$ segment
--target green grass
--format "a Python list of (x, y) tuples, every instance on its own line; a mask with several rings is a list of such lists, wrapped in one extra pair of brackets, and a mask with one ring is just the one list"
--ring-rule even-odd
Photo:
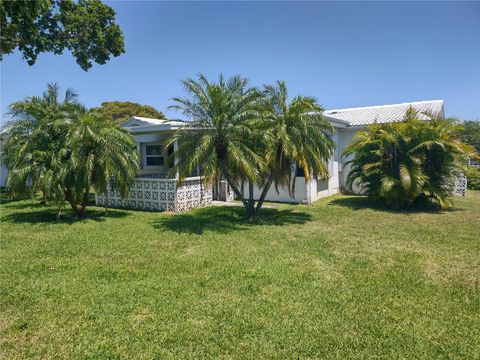
[(338, 196), (324, 199), (311, 206), (278, 205), (277, 209), (266, 209), (262, 222), (254, 224), (243, 221), (241, 208), (229, 207), (204, 208), (177, 215), (115, 210), (105, 217), (102, 209), (92, 207), (85, 221), (55, 223), (55, 211), (30, 200), (1, 204), (0, 289), (0, 358), (5, 359), (85, 359), (169, 359), (233, 358), (248, 359), (271, 358), (283, 359), (302, 358), (480, 358), (480, 192), (469, 191), (467, 197), (456, 200), (454, 209), (443, 212), (395, 212), (379, 209), (363, 197)]

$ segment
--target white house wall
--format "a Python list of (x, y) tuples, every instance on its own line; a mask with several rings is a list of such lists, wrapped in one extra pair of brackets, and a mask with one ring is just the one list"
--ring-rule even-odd
[[(295, 182), (295, 191), (293, 199), (289, 194), (288, 188), (279, 188), (278, 194), (274, 186), (271, 187), (266, 196), (265, 201), (279, 202), (294, 203), (299, 203), (308, 202), (306, 195), (306, 185), (304, 177), (296, 177)], [(259, 198), (261, 194), (261, 189), (254, 185), (254, 195), (255, 199)], [(244, 190), (247, 197), (248, 195), (248, 187), (246, 184)]]
[[(339, 154), (340, 164), (339, 181), (339, 185), (341, 189), (346, 189), (347, 177), (351, 169), (351, 164), (344, 164), (353, 158), (350, 156), (343, 156), (342, 154), (345, 149), (351, 142), (356, 133), (361, 129), (359, 128), (350, 128), (346, 129), (341, 129), (339, 132)], [(360, 193), (360, 188), (357, 186), (353, 186), (352, 191), (355, 193)]]
[[(295, 203), (311, 203), (323, 197), (335, 194), (340, 191), (340, 181), (339, 170), (341, 166), (340, 162), (341, 152), (344, 150), (341, 147), (341, 134), (338, 130), (331, 136), (335, 144), (335, 150), (327, 165), (328, 165), (329, 177), (325, 184), (323, 180), (312, 179), (310, 182), (306, 182), (304, 177), (296, 177), (295, 184), (295, 192), (294, 197), (291, 197), (287, 188), (279, 188), (278, 192), (272, 187), (267, 194), (265, 201)], [(257, 200), (260, 196), (261, 190), (254, 186), (254, 195)], [(319, 184), (324, 185), (322, 189), (318, 186)], [(247, 194), (247, 189), (244, 190)]]
[[(329, 178), (326, 180), (317, 179), (309, 182), (310, 196), (310, 202), (313, 202), (321, 198), (335, 194), (339, 192), (339, 173), (338, 171), (339, 167), (339, 163), (332, 158), (328, 161)], [(321, 187), (318, 185), (322, 185)]]
[(4, 164), (0, 164), (0, 187), (6, 187), (7, 180), (8, 174), (8, 170)]
[(334, 139), (335, 147), (333, 158), (329, 162), (329, 176), (328, 196), (339, 192), (340, 184), (339, 173), (340, 165), (339, 167), (340, 161), (341, 152), (340, 143), (340, 133), (341, 129), (337, 128), (335, 132), (332, 137), (333, 141)]
[[(336, 128), (335, 134), (332, 134), (332, 139), (335, 144), (335, 149), (333, 155), (329, 160), (327, 165), (328, 167), (329, 176), (328, 180), (323, 180), (318, 179), (310, 181), (309, 185), (310, 189), (310, 202), (316, 201), (316, 200), (326, 196), (332, 195), (338, 193), (340, 189), (340, 180), (339, 175), (341, 148), (340, 139), (341, 141), (340, 133), (340, 129)], [(329, 185), (321, 188), (317, 185)], [(327, 184), (323, 183), (326, 181)]]

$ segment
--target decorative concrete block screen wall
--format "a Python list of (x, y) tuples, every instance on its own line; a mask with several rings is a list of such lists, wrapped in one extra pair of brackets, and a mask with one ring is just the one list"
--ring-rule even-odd
[(186, 178), (182, 184), (178, 187), (175, 179), (151, 178), (137, 178), (131, 188), (127, 198), (122, 199), (118, 191), (107, 191), (107, 193), (94, 195), (98, 206), (105, 206), (113, 208), (119, 208), (164, 211), (173, 211), (177, 212), (207, 205), (211, 203), (212, 199), (212, 191), (211, 187), (204, 187), (201, 183), (200, 177)]
[(177, 187), (176, 206), (176, 211), (183, 211), (194, 208), (204, 206), (211, 204), (213, 197), (213, 193), (212, 186), (205, 187), (202, 183), (200, 177), (196, 177), (194, 178), (190, 178), (185, 180), (181, 186)]
[(465, 174), (461, 173), (456, 176), (454, 191), (453, 194), (457, 196), (465, 196), (467, 188), (467, 179)]

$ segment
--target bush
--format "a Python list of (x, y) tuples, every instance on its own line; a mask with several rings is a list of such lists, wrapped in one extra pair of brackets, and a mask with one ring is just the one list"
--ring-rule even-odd
[(469, 189), (476, 190), (480, 190), (480, 168), (475, 167), (470, 165), (467, 169), (466, 173), (467, 181), (467, 188)]
[(358, 132), (343, 154), (348, 155), (353, 155), (352, 170), (348, 175), (347, 184), (351, 188), (354, 183), (359, 183), (363, 192), (393, 208), (407, 208), (418, 202), (436, 202), (442, 207), (446, 207), (451, 201), (455, 180), (455, 174), (459, 171), (464, 170), (467, 156), (473, 153), (473, 147), (463, 143), (458, 139), (457, 134), (459, 127), (455, 121), (432, 117), (430, 121), (421, 120), (416, 112), (411, 109), (407, 112), (404, 122), (381, 124), (374, 124), (362, 131)]

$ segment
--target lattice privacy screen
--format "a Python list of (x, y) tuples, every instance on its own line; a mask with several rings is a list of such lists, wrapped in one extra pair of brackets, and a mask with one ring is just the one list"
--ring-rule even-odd
[(204, 186), (199, 178), (197, 179), (185, 180), (181, 186), (177, 188), (176, 207), (176, 211), (182, 211), (211, 204), (213, 196), (212, 186)]
[(163, 211), (182, 211), (211, 204), (212, 198), (212, 191), (211, 187), (204, 187), (201, 183), (201, 179), (198, 177), (185, 180), (182, 185), (178, 186), (175, 179), (147, 178), (137, 178), (131, 188), (127, 198), (122, 199), (119, 192), (109, 190), (103, 194), (96, 194), (96, 204), (99, 206), (105, 206), (113, 208), (120, 208)]
[(465, 174), (461, 173), (456, 176), (454, 191), (453, 190), (453, 195), (460, 196), (465, 196), (467, 188), (467, 179)]

